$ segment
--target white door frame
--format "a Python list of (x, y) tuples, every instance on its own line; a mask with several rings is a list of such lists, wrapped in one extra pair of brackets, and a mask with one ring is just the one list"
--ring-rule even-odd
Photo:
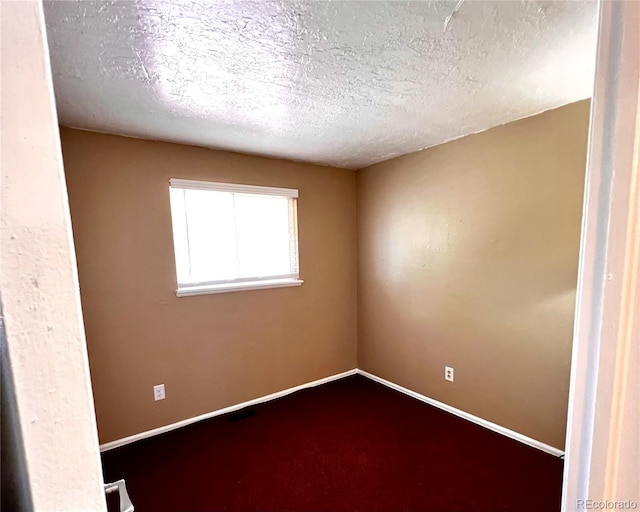
[(636, 1), (606, 1), (601, 2), (595, 84), (592, 105), (575, 322), (563, 489), (562, 510), (566, 512), (590, 508), (611, 509), (611, 502), (632, 499), (640, 510), (640, 467), (638, 410), (640, 382), (638, 366), (640, 299), (640, 234), (639, 205), (640, 197), (638, 162), (640, 143), (639, 77), (640, 73), (640, 4)]
[(9, 418), (2, 417), (3, 444), (9, 439), (9, 454), (3, 449), (3, 503), (14, 510), (53, 512), (101, 512), (106, 510), (96, 424), (80, 301), (77, 271), (62, 158), (42, 4), (40, 0), (0, 1), (1, 91), (1, 172), (0, 293), (3, 325), (0, 340), (2, 347), (2, 405)]

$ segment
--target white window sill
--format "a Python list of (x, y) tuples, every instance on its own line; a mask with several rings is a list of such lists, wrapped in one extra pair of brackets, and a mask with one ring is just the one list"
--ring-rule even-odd
[(298, 279), (289, 279), (280, 279), (234, 283), (230, 284), (227, 283), (223, 284), (183, 287), (176, 290), (176, 296), (181, 297), (199, 295), (223, 293), (239, 291), (253, 290), (273, 288), (300, 286), (305, 281)]

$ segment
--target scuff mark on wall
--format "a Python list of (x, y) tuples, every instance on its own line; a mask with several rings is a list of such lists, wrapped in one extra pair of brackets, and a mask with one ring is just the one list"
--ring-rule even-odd
[(451, 21), (462, 5), (464, 1), (465, 0), (459, 0), (451, 14), (448, 15), (445, 19), (444, 24), (443, 31), (447, 31), (449, 27), (449, 25)]

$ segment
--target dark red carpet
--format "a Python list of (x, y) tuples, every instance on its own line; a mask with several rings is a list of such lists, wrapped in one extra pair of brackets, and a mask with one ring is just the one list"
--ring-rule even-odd
[(233, 422), (233, 414), (219, 417), (104, 453), (103, 462), (106, 482), (124, 477), (137, 512), (166, 511), (355, 512), (450, 511), (473, 512), (519, 511), (552, 512), (560, 509), (562, 460), (470, 423), (359, 376), (353, 376), (254, 407), (255, 415)]

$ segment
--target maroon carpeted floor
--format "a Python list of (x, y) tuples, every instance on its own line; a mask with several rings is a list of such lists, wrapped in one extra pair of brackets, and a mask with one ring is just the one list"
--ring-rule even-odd
[(125, 477), (136, 512), (167, 511), (354, 512), (451, 511), (474, 512), (519, 511), (551, 512), (559, 510), (562, 473), (562, 460), (456, 417), (359, 376), (353, 376), (254, 407), (255, 415), (238, 420), (231, 415), (219, 417), (104, 453), (103, 462), (106, 482)]

